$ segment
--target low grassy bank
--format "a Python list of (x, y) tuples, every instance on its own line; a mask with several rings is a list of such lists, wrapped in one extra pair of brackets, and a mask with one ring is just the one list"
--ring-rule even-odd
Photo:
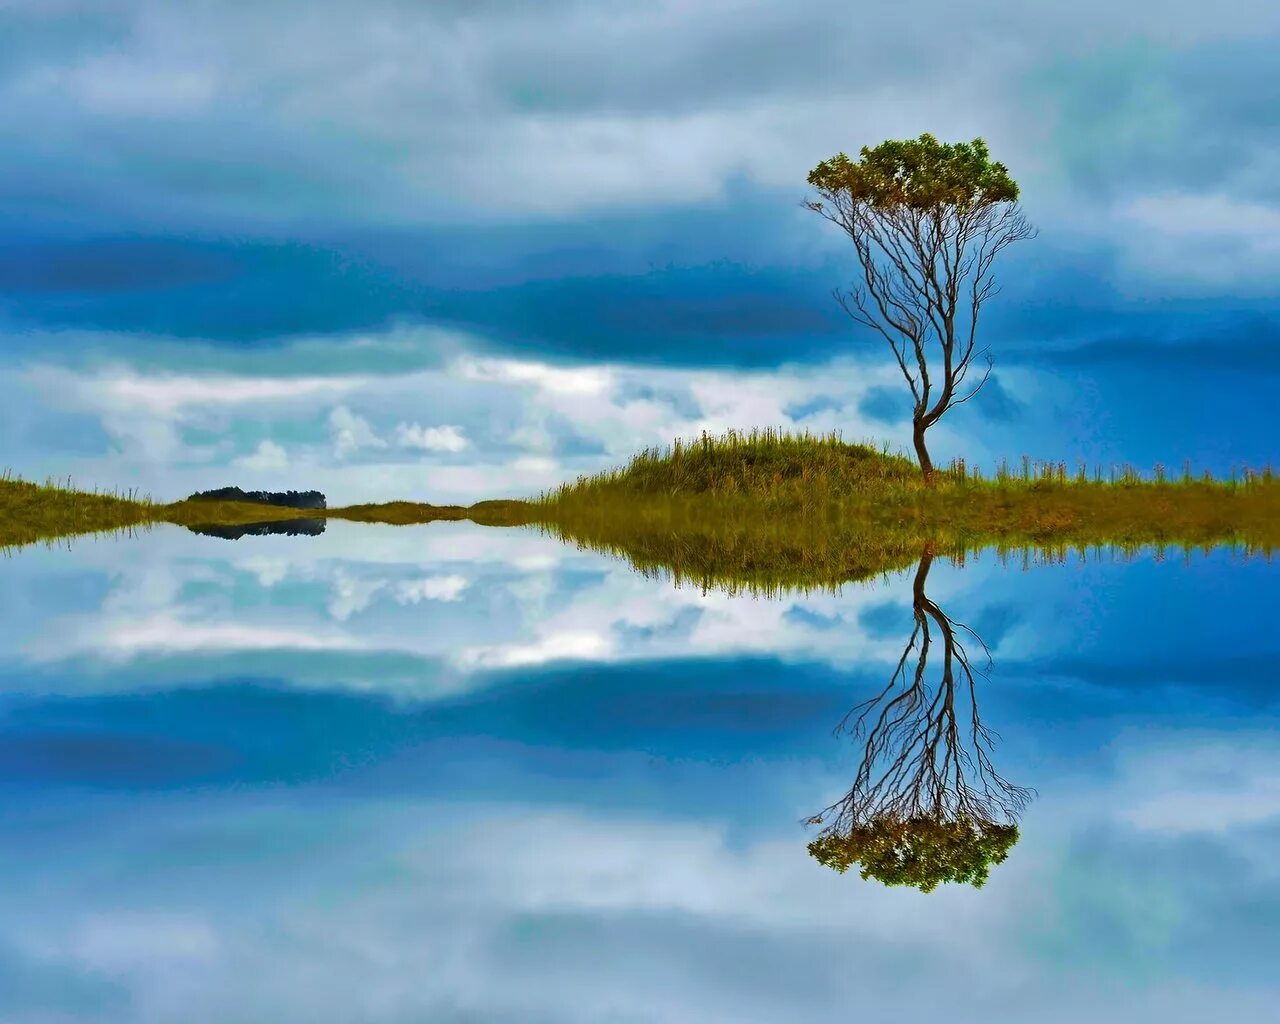
[(1064, 463), (1023, 463), (1017, 472), (1003, 466), (990, 478), (960, 463), (939, 471), (928, 486), (913, 462), (901, 456), (842, 441), (838, 436), (788, 435), (770, 430), (701, 438), (639, 453), (624, 467), (565, 485), (538, 498), (539, 519), (547, 522), (655, 515), (673, 501), (684, 504), (684, 515), (707, 521), (784, 516), (795, 521), (848, 519), (869, 530), (907, 526), (963, 537), (1096, 542), (1237, 540), (1272, 545), (1280, 542), (1280, 482), (1270, 470), (1243, 470), (1227, 481), (1185, 474), (1173, 480), (1161, 466), (1145, 477), (1132, 467), (1079, 467), (1070, 473)]
[(58, 484), (35, 485), (6, 478), (0, 481), (0, 547), (161, 521), (204, 528), (303, 518), (403, 524), (464, 519), (495, 526), (532, 525), (569, 541), (624, 556), (641, 571), (666, 573), (705, 586), (764, 590), (834, 586), (909, 565), (925, 547), (953, 558), (982, 545), (1047, 553), (1111, 544), (1126, 549), (1149, 544), (1196, 548), (1225, 543), (1268, 556), (1280, 542), (1280, 483), (1269, 470), (1238, 472), (1225, 481), (1193, 476), (1186, 469), (1175, 480), (1159, 468), (1145, 476), (1128, 467), (1107, 470), (1025, 462), (1013, 471), (1004, 466), (988, 479), (961, 464), (939, 472), (927, 486), (911, 459), (833, 437), (758, 431), (701, 438), (639, 453), (625, 467), (567, 484), (532, 501), (485, 501), (469, 506), (395, 502), (319, 510), (206, 500), (161, 504), (134, 495), (86, 494)]
[(520, 525), (530, 521), (528, 503), (512, 501), (485, 501), (469, 507), (406, 502), (360, 505), (331, 509), (298, 509), (251, 502), (200, 500), (161, 503), (135, 493), (108, 493), (79, 491), (68, 481), (50, 481), (38, 484), (6, 476), (0, 477), (0, 549), (88, 534), (109, 533), (163, 523), (202, 528), (223, 527), (298, 519), (331, 518), (402, 525), (447, 520), (471, 520), (488, 525)]
[(79, 534), (122, 530), (155, 521), (157, 506), (149, 498), (132, 493), (76, 491), (69, 482), (49, 481), (41, 484), (15, 479), (7, 473), (0, 478), (0, 547), (17, 546)]

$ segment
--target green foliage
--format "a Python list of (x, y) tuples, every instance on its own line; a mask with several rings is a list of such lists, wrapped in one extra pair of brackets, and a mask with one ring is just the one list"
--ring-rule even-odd
[(857, 863), (863, 879), (874, 878), (887, 885), (909, 885), (928, 893), (944, 882), (968, 883), (980, 888), (986, 881), (991, 867), (1003, 862), (1020, 835), (1017, 825), (961, 819), (949, 821), (920, 816), (902, 820), (884, 817), (855, 827), (844, 833), (827, 833), (813, 840), (808, 847), (810, 854), (820, 863), (840, 873)]
[(991, 161), (985, 142), (980, 137), (969, 143), (943, 144), (927, 132), (914, 140), (888, 140), (872, 148), (861, 147), (859, 160), (853, 161), (843, 152), (818, 164), (809, 174), (807, 182), (828, 196), (840, 195), (852, 201), (887, 210), (905, 206), (916, 211), (951, 207), (962, 213), (975, 207), (1016, 201), (1020, 192), (1004, 164)]

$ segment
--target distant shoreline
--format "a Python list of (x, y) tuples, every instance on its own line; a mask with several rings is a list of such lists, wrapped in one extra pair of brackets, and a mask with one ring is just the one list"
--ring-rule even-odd
[[(1179, 543), (1192, 546), (1238, 541), (1270, 549), (1280, 545), (1280, 482), (1269, 469), (1227, 481), (1189, 475), (1172, 478), (1158, 468), (1154, 478), (1144, 478), (1128, 467), (1104, 477), (1101, 468), (1068, 472), (1065, 464), (1021, 464), (1020, 473), (1003, 467), (987, 479), (958, 463), (926, 482), (911, 459), (829, 437), (754, 431), (700, 439), (640, 452), (625, 466), (570, 483), (530, 500), (485, 500), (467, 506), (395, 501), (330, 508), (298, 507), (200, 498), (162, 504), (130, 494), (94, 494), (53, 483), (41, 485), (11, 478), (0, 479), (0, 548), (159, 523), (218, 529), (294, 519), (351, 521), (403, 525), (465, 520), (488, 526), (539, 525), (568, 539), (623, 549), (656, 530), (688, 538), (737, 536), (742, 546), (789, 523), (792, 533), (812, 535), (820, 548), (825, 537), (852, 532), (898, 548), (933, 542), (944, 545), (1029, 544)], [(319, 497), (320, 492), (279, 492)]]
[(465, 506), (407, 502), (356, 505), (337, 508), (295, 508), (253, 502), (186, 499), (168, 504), (128, 494), (86, 492), (55, 483), (37, 484), (15, 478), (0, 479), (0, 549), (82, 535), (148, 527), (162, 523), (207, 529), (228, 528), (273, 522), (335, 519), (400, 525), (468, 519), (488, 525), (517, 525), (530, 521), (531, 502), (491, 501)]

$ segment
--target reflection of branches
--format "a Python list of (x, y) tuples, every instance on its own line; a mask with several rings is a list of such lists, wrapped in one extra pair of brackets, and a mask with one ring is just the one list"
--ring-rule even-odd
[[(913, 582), (914, 629), (892, 676), (880, 693), (852, 709), (836, 730), (866, 737), (865, 752), (852, 788), (842, 799), (809, 820), (827, 824), (809, 849), (819, 860), (842, 871), (855, 862), (863, 863), (863, 874), (931, 889), (942, 880), (983, 881), (989, 864), (1001, 861), (1017, 837), (1016, 819), (1034, 792), (1007, 782), (994, 768), (991, 756), (997, 736), (980, 720), (973, 666), (964, 633), (981, 647), (988, 668), (991, 655), (974, 630), (948, 617), (923, 591), (933, 555), (926, 549)], [(926, 672), (936, 635), (942, 646), (942, 669), (935, 685)]]

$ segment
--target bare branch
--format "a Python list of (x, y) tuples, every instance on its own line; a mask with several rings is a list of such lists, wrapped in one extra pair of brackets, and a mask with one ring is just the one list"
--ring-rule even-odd
[[(932, 556), (925, 552), (913, 582), (913, 630), (887, 685), (875, 696), (852, 709), (837, 727), (837, 733), (850, 731), (865, 738), (864, 752), (852, 787), (844, 797), (808, 820), (826, 824), (820, 835), (841, 835), (875, 820), (923, 818), (1013, 824), (1035, 791), (1011, 784), (995, 770), (992, 758), (996, 736), (980, 718), (976, 679), (991, 668), (991, 651), (972, 628), (949, 617), (925, 594), (925, 583)], [(935, 682), (927, 671), (935, 628), (941, 641), (942, 662)], [(975, 669), (963, 639), (964, 634), (976, 642), (985, 658), (985, 669)]]

